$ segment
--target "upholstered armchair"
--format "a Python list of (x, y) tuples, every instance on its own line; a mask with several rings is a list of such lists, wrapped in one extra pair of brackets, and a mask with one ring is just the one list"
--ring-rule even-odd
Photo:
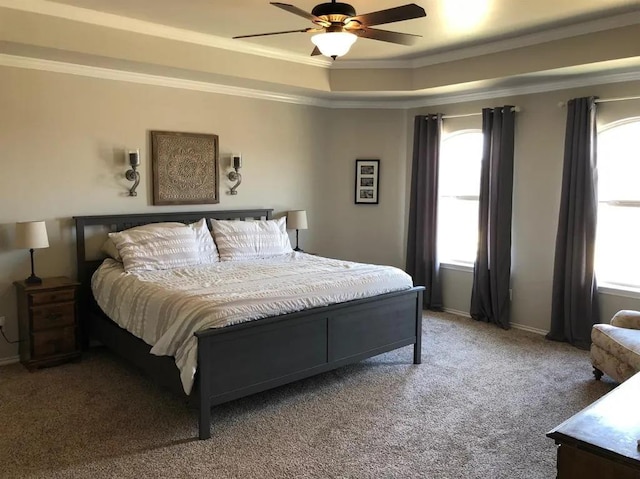
[(591, 336), (592, 341), (591, 350), (591, 359), (596, 380), (600, 379), (604, 373), (620, 383), (640, 371), (640, 311), (623, 310), (615, 314), (609, 324), (597, 324), (593, 326)]

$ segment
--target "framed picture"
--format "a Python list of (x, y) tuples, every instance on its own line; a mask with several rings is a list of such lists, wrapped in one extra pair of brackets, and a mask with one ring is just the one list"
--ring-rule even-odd
[(152, 152), (153, 188), (153, 205), (162, 205), (208, 204), (219, 203), (218, 135), (159, 131), (151, 131)]
[(378, 204), (379, 194), (378, 196), (379, 182), (379, 168), (380, 160), (376, 159), (356, 159), (355, 191), (355, 204)]

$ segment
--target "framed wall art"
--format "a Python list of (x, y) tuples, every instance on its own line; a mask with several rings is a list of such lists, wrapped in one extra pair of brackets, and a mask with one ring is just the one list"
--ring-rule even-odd
[(218, 135), (159, 131), (151, 131), (152, 152), (153, 188), (153, 205), (164, 205), (210, 204), (219, 203)]
[(376, 159), (356, 159), (355, 191), (355, 204), (378, 204), (379, 200), (379, 196), (378, 192), (379, 186), (379, 170), (380, 160)]

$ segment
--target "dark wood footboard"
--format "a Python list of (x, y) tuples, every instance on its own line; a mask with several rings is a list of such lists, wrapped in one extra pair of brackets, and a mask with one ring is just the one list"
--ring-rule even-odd
[(414, 363), (420, 364), (422, 308), (423, 287), (417, 287), (410, 290), (373, 297), (285, 315), (218, 329), (212, 329), (196, 333), (198, 338), (199, 400), (199, 438), (210, 438), (211, 406), (266, 390), (408, 345), (414, 344)]

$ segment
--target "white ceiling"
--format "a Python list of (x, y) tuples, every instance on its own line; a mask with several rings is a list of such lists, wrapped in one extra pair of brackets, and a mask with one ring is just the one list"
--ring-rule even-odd
[[(381, 26), (385, 29), (422, 35), (416, 45), (410, 47), (363, 39), (359, 39), (345, 59), (354, 60), (385, 60), (417, 57), (531, 33), (543, 32), (550, 29), (640, 10), (640, 0), (416, 0), (427, 11), (427, 17)], [(312, 24), (302, 18), (270, 5), (266, 0), (56, 0), (61, 3), (227, 38), (238, 35), (304, 28)], [(238, 40), (306, 56), (313, 49), (308, 34), (296, 33), (269, 37)], [(366, 13), (409, 3), (405, 0), (351, 0), (358, 13)], [(309, 12), (317, 3), (312, 0), (287, 0), (298, 7)]]

